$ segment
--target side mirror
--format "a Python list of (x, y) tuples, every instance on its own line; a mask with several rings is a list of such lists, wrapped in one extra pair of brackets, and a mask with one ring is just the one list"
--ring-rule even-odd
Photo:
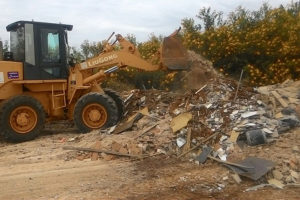
[(13, 55), (13, 53), (11, 52), (5, 52), (4, 55), (4, 60), (7, 61), (13, 61), (14, 60)]

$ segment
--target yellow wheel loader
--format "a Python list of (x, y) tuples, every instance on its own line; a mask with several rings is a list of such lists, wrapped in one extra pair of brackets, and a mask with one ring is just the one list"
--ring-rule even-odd
[[(0, 59), (0, 134), (9, 141), (19, 142), (34, 139), (42, 130), (46, 121), (65, 119), (73, 120), (79, 131), (84, 133), (89, 131), (115, 125), (123, 116), (123, 102), (116, 92), (101, 88), (100, 83), (112, 73), (125, 67), (129, 66), (148, 71), (164, 69), (177, 70), (183, 70), (189, 67), (186, 52), (177, 38), (178, 30), (165, 39), (160, 50), (160, 63), (154, 65), (142, 59), (139, 52), (135, 46), (118, 34), (115, 41), (111, 44), (107, 42), (102, 52), (98, 56), (76, 64), (69, 61), (67, 31), (72, 31), (72, 25), (36, 22), (32, 21), (18, 21), (5, 27), (10, 33), (10, 52), (2, 52), (1, 46)], [(113, 45), (118, 42), (120, 47), (116, 51)]]

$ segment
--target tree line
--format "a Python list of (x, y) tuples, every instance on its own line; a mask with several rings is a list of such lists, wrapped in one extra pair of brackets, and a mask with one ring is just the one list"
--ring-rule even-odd
[[(300, 0), (274, 8), (265, 3), (258, 9), (251, 11), (240, 6), (226, 16), (220, 11), (213, 10), (212, 8), (201, 8), (194, 18), (186, 18), (182, 20), (182, 25), (183, 29), (181, 36), (185, 47), (202, 55), (213, 62), (214, 67), (226, 75), (237, 77), (243, 68), (245, 74), (245, 78), (251, 85), (262, 85), (279, 83), (287, 79), (299, 79), (300, 75)], [(152, 34), (146, 42), (138, 42), (133, 34), (130, 34), (125, 37), (133, 42), (138, 48), (143, 58), (149, 59), (155, 55), (161, 44), (163, 37)], [(74, 49), (82, 59), (97, 55), (103, 47), (103, 42), (90, 42), (86, 39), (81, 45), (79, 51)], [(160, 76), (162, 82), (170, 76), (166, 73)], [(134, 69), (129, 73), (136, 73)], [(127, 80), (133, 80), (129, 76)], [(122, 79), (125, 79), (124, 74)]]

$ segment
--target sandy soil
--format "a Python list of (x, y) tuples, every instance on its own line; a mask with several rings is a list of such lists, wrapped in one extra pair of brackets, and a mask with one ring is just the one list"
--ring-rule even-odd
[[(69, 139), (78, 136), (74, 128), (58, 126), (54, 124), (50, 130), (46, 130), (37, 140), (17, 144), (13, 144), (0, 141), (0, 199), (107, 199), (249, 199), (264, 200), (284, 199), (288, 200), (299, 199), (300, 195), (300, 187), (287, 186), (282, 190), (266, 187), (256, 191), (244, 192), (248, 188), (258, 184), (262, 181), (255, 182), (245, 178), (241, 184), (235, 183), (230, 175), (230, 170), (210, 160), (204, 165), (198, 165), (192, 162), (163, 156), (146, 159), (142, 161), (132, 161), (126, 158), (115, 159), (110, 161), (106, 161), (102, 159), (95, 161), (88, 159), (82, 161), (71, 158), (74, 152), (63, 150), (63, 146), (72, 144)], [(274, 143), (257, 147), (247, 147), (237, 150), (232, 155), (232, 160), (238, 160), (249, 155), (271, 159), (279, 166), (296, 153), (291, 150), (294, 145), (300, 147), (300, 128), (281, 136), (279, 140)], [(219, 188), (221, 183), (225, 188)]]

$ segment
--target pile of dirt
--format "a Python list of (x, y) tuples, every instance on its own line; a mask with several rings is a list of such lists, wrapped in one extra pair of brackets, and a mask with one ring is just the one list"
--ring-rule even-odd
[(196, 89), (201, 87), (211, 80), (215, 80), (217, 78), (221, 76), (214, 68), (212, 62), (206, 59), (202, 56), (201, 55), (189, 50), (188, 53), (188, 61), (190, 62), (191, 66), (189, 72), (185, 75), (186, 81), (186, 86), (191, 89)]

